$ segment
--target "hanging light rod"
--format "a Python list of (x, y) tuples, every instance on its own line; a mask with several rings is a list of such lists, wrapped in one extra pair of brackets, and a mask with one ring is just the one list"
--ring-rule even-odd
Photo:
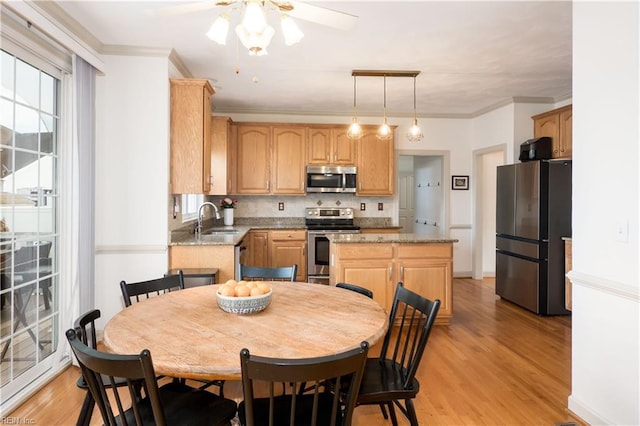
[(420, 74), (420, 71), (413, 71), (391, 70), (352, 70), (352, 76), (357, 77), (412, 77), (414, 78)]

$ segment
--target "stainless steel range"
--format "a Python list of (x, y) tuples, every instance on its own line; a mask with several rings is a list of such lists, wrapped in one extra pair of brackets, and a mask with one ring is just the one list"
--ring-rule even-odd
[(329, 284), (329, 243), (328, 234), (337, 233), (359, 233), (360, 228), (354, 225), (354, 214), (353, 209), (333, 207), (329, 208), (314, 207), (305, 209), (305, 224), (307, 228), (308, 240), (308, 265), (307, 270), (308, 278), (308, 282), (314, 283)]

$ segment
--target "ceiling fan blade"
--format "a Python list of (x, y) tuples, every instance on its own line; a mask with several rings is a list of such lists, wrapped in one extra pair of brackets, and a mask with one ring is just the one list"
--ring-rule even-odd
[(225, 6), (236, 2), (237, 0), (224, 1), (206, 0), (205, 1), (186, 3), (174, 6), (167, 7), (155, 10), (150, 12), (159, 16), (166, 16), (184, 14), (196, 12), (213, 8), (217, 6)]
[(291, 0), (287, 1), (293, 6), (293, 10), (287, 13), (292, 17), (347, 31), (353, 28), (359, 18), (354, 15), (317, 6), (312, 5), (306, 2)]

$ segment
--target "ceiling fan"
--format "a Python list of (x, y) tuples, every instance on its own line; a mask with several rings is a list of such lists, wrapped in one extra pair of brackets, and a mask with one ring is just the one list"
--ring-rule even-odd
[(189, 13), (210, 9), (220, 6), (222, 7), (234, 5), (242, 6), (251, 3), (270, 4), (276, 8), (281, 12), (295, 18), (346, 31), (352, 29), (359, 18), (354, 15), (310, 4), (304, 1), (292, 0), (220, 0), (216, 1), (212, 0), (206, 0), (204, 1), (189, 3), (163, 8), (155, 12), (160, 15), (169, 15)]

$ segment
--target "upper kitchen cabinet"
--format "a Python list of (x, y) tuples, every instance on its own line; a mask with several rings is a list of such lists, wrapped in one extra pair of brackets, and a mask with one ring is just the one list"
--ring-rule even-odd
[(347, 138), (347, 132), (348, 128), (346, 126), (334, 127), (320, 127), (312, 126), (308, 128), (309, 135), (307, 164), (314, 165), (352, 165), (356, 164), (356, 142)]
[(238, 124), (236, 130), (236, 171), (237, 175), (234, 193), (241, 194), (270, 194), (270, 153), (271, 131), (270, 126), (266, 125)]
[[(363, 131), (363, 135), (357, 142), (357, 184), (358, 186), (356, 194), (364, 196), (376, 196), (393, 195), (395, 182), (394, 140), (393, 136), (390, 140), (379, 140), (376, 138), (377, 126), (362, 126)], [(395, 126), (391, 128), (395, 133)]]
[(200, 79), (170, 79), (170, 193), (177, 194), (200, 194), (209, 192), (211, 184), (211, 97), (214, 92), (208, 80)]
[(236, 140), (235, 135), (236, 127), (232, 125), (232, 121), (229, 117), (215, 116), (211, 118), (211, 178), (209, 195), (227, 195), (233, 193), (232, 184), (232, 173), (234, 161), (232, 146), (232, 141)]
[(540, 137), (547, 136), (552, 138), (552, 158), (572, 157), (572, 104), (564, 107), (533, 116), (534, 124), (534, 137)]
[(274, 194), (303, 195), (305, 190), (306, 127), (302, 126), (243, 124), (237, 124), (237, 139), (236, 152), (237, 176), (234, 193), (239, 194)]
[(272, 130), (272, 161), (273, 167), (271, 177), (272, 182), (271, 187), (271, 193), (275, 194), (298, 195), (305, 195), (305, 164), (306, 142), (306, 127), (274, 126)]

